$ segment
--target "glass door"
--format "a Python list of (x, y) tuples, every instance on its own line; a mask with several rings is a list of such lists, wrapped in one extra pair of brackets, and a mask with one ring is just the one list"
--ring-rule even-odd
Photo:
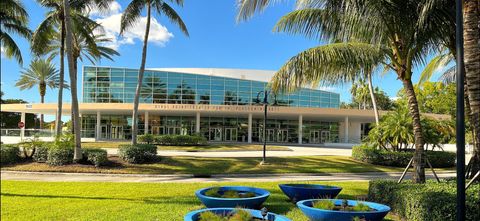
[(164, 127), (158, 126), (153, 126), (151, 127), (152, 131), (151, 131), (153, 135), (159, 135), (164, 134)]
[(330, 138), (330, 131), (322, 131), (321, 134), (321, 143), (324, 143), (329, 142)]
[(111, 131), (110, 135), (111, 133), (110, 139), (123, 139), (123, 126), (115, 126), (113, 125), (112, 124), (110, 132)]
[(316, 130), (315, 131), (311, 131), (310, 134), (310, 143), (320, 143), (320, 132)]
[(222, 128), (210, 128), (209, 131), (209, 140), (214, 141), (222, 141)]
[(288, 142), (288, 130), (284, 129), (280, 130), (278, 132), (278, 142)]
[(101, 139), (110, 139), (110, 127), (107, 125), (101, 125)]
[(237, 141), (237, 128), (225, 128), (225, 141)]
[(268, 129), (267, 128), (266, 133), (267, 142), (274, 142), (275, 140), (275, 129)]
[(168, 127), (167, 129), (167, 133), (170, 135), (180, 135), (181, 131), (181, 128), (179, 127)]

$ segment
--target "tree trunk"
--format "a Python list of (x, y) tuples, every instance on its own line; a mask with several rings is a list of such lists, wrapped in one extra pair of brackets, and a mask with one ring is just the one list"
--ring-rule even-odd
[(147, 1), (147, 18), (146, 27), (143, 45), (142, 56), (141, 64), (138, 75), (138, 82), (135, 95), (132, 119), (132, 143), (133, 145), (137, 144), (138, 124), (138, 114), (139, 100), (140, 94), (143, 78), (145, 67), (147, 53), (147, 49), (149, 33), (150, 28), (151, 12), (151, 8), (150, 1)]
[(464, 6), (464, 30), (463, 34), (464, 40), (464, 59), (466, 78), (471, 111), (470, 117), (473, 128), (475, 132), (473, 154), (471, 164), (471, 174), (476, 174), (480, 169), (480, 91), (480, 29), (479, 25), (480, 19), (480, 3), (476, 0), (464, 1), (463, 8)]
[(374, 112), (376, 124), (378, 127), (379, 123), (379, 114), (378, 110), (375, 96), (373, 88), (372, 78), (371, 73), (368, 73), (367, 76), (369, 90), (371, 99)]
[[(45, 115), (41, 114), (40, 125), (40, 129), (43, 129), (44, 116)], [(44, 103), (44, 99), (45, 95), (41, 95), (41, 103), (43, 104)]]
[(79, 110), (77, 92), (77, 87), (76, 76), (72, 51), (72, 28), (70, 15), (70, 11), (69, 0), (64, 0), (64, 8), (66, 36), (65, 42), (67, 54), (69, 70), (69, 74), (71, 82), (70, 88), (72, 99), (72, 109), (74, 117), (72, 120), (74, 130), (75, 140), (74, 161), (78, 162), (78, 161), (82, 159), (81, 140), (80, 128), (79, 119)]
[(413, 159), (413, 164), (414, 170), (413, 179), (414, 183), (425, 183), (425, 172), (424, 168), (425, 164), (423, 154), (424, 156), (424, 143), (421, 124), (420, 115), (418, 104), (413, 85), (410, 79), (405, 79), (401, 81), (403, 81), (404, 89), (408, 99), (408, 106), (410, 114), (413, 119), (413, 126), (415, 141), (415, 153)]
[(58, 94), (57, 109), (57, 111), (55, 123), (55, 131), (56, 135), (60, 135), (62, 134), (62, 130), (63, 124), (61, 119), (62, 115), (63, 102), (64, 70), (64, 56), (65, 48), (64, 50), (65, 44), (65, 24), (63, 20), (62, 19), (61, 26), (61, 34), (60, 57), (60, 61), (59, 80), (60, 82)]

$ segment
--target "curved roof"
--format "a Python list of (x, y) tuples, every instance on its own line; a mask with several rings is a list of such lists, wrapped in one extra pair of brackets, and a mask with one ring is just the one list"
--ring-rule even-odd
[(233, 78), (238, 79), (247, 80), (251, 80), (265, 82), (269, 82), (274, 75), (276, 71), (268, 70), (239, 69), (214, 68), (147, 68), (147, 70), (173, 72), (195, 74), (213, 76)]

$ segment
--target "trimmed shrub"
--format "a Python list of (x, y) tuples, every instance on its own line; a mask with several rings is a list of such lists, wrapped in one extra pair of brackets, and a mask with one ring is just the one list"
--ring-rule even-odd
[[(382, 150), (380, 150), (368, 145), (363, 144), (352, 147), (352, 157), (357, 160), (368, 163), (379, 165), (399, 167), (405, 167), (413, 156), (414, 152), (412, 151), (407, 152), (403, 151), (397, 152)], [(455, 166), (455, 153), (442, 151), (425, 151), (426, 154), (429, 160), (433, 167), (440, 168), (452, 167)]]
[(2, 144), (0, 150), (0, 164), (3, 165), (15, 163), (19, 161), (20, 160), (20, 156), (19, 155), (20, 151), (18, 145), (16, 145)]
[(37, 147), (35, 152), (33, 155), (33, 160), (37, 162), (46, 162), (48, 158), (48, 151), (53, 145), (53, 143), (49, 142), (44, 142), (43, 144)]
[(103, 149), (97, 148), (87, 148), (82, 150), (84, 160), (90, 163), (91, 163), (97, 167), (102, 166), (108, 164), (109, 161), (107, 155), (107, 151)]
[(159, 145), (172, 146), (194, 146), (205, 145), (207, 144), (207, 140), (205, 137), (197, 135), (158, 135), (160, 136), (155, 136), (155, 143)]
[[(412, 221), (435, 220), (443, 220), (447, 221), (452, 220), (456, 220), (455, 214), (456, 204), (456, 186), (455, 181), (438, 183), (434, 181), (429, 181), (425, 184), (413, 184), (409, 182), (398, 184), (394, 181), (379, 180), (370, 181), (368, 197), (369, 201), (385, 204), (390, 206), (392, 210), (406, 220)], [(478, 212), (480, 208), (480, 194), (480, 184), (475, 184), (466, 191), (466, 220), (473, 221), (480, 220), (480, 213)]]
[(143, 144), (132, 145), (128, 144), (129, 145), (121, 145), (120, 144), (118, 154), (119, 152), (119, 157), (123, 160), (129, 163), (133, 163), (135, 164), (148, 162), (157, 159), (157, 148), (155, 145)]
[(140, 135), (137, 137), (137, 141), (141, 143), (151, 144), (152, 143), (155, 141), (155, 136), (151, 134), (143, 134), (145, 135)]
[(47, 162), (50, 165), (55, 166), (59, 166), (69, 164), (73, 162), (74, 150), (73, 145), (72, 147), (66, 146), (52, 146), (52, 147), (48, 149)]

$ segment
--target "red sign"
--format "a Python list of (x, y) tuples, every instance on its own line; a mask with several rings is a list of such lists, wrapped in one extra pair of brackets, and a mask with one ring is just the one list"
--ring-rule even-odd
[(25, 123), (23, 122), (19, 122), (18, 125), (19, 128), (23, 128), (25, 125)]

